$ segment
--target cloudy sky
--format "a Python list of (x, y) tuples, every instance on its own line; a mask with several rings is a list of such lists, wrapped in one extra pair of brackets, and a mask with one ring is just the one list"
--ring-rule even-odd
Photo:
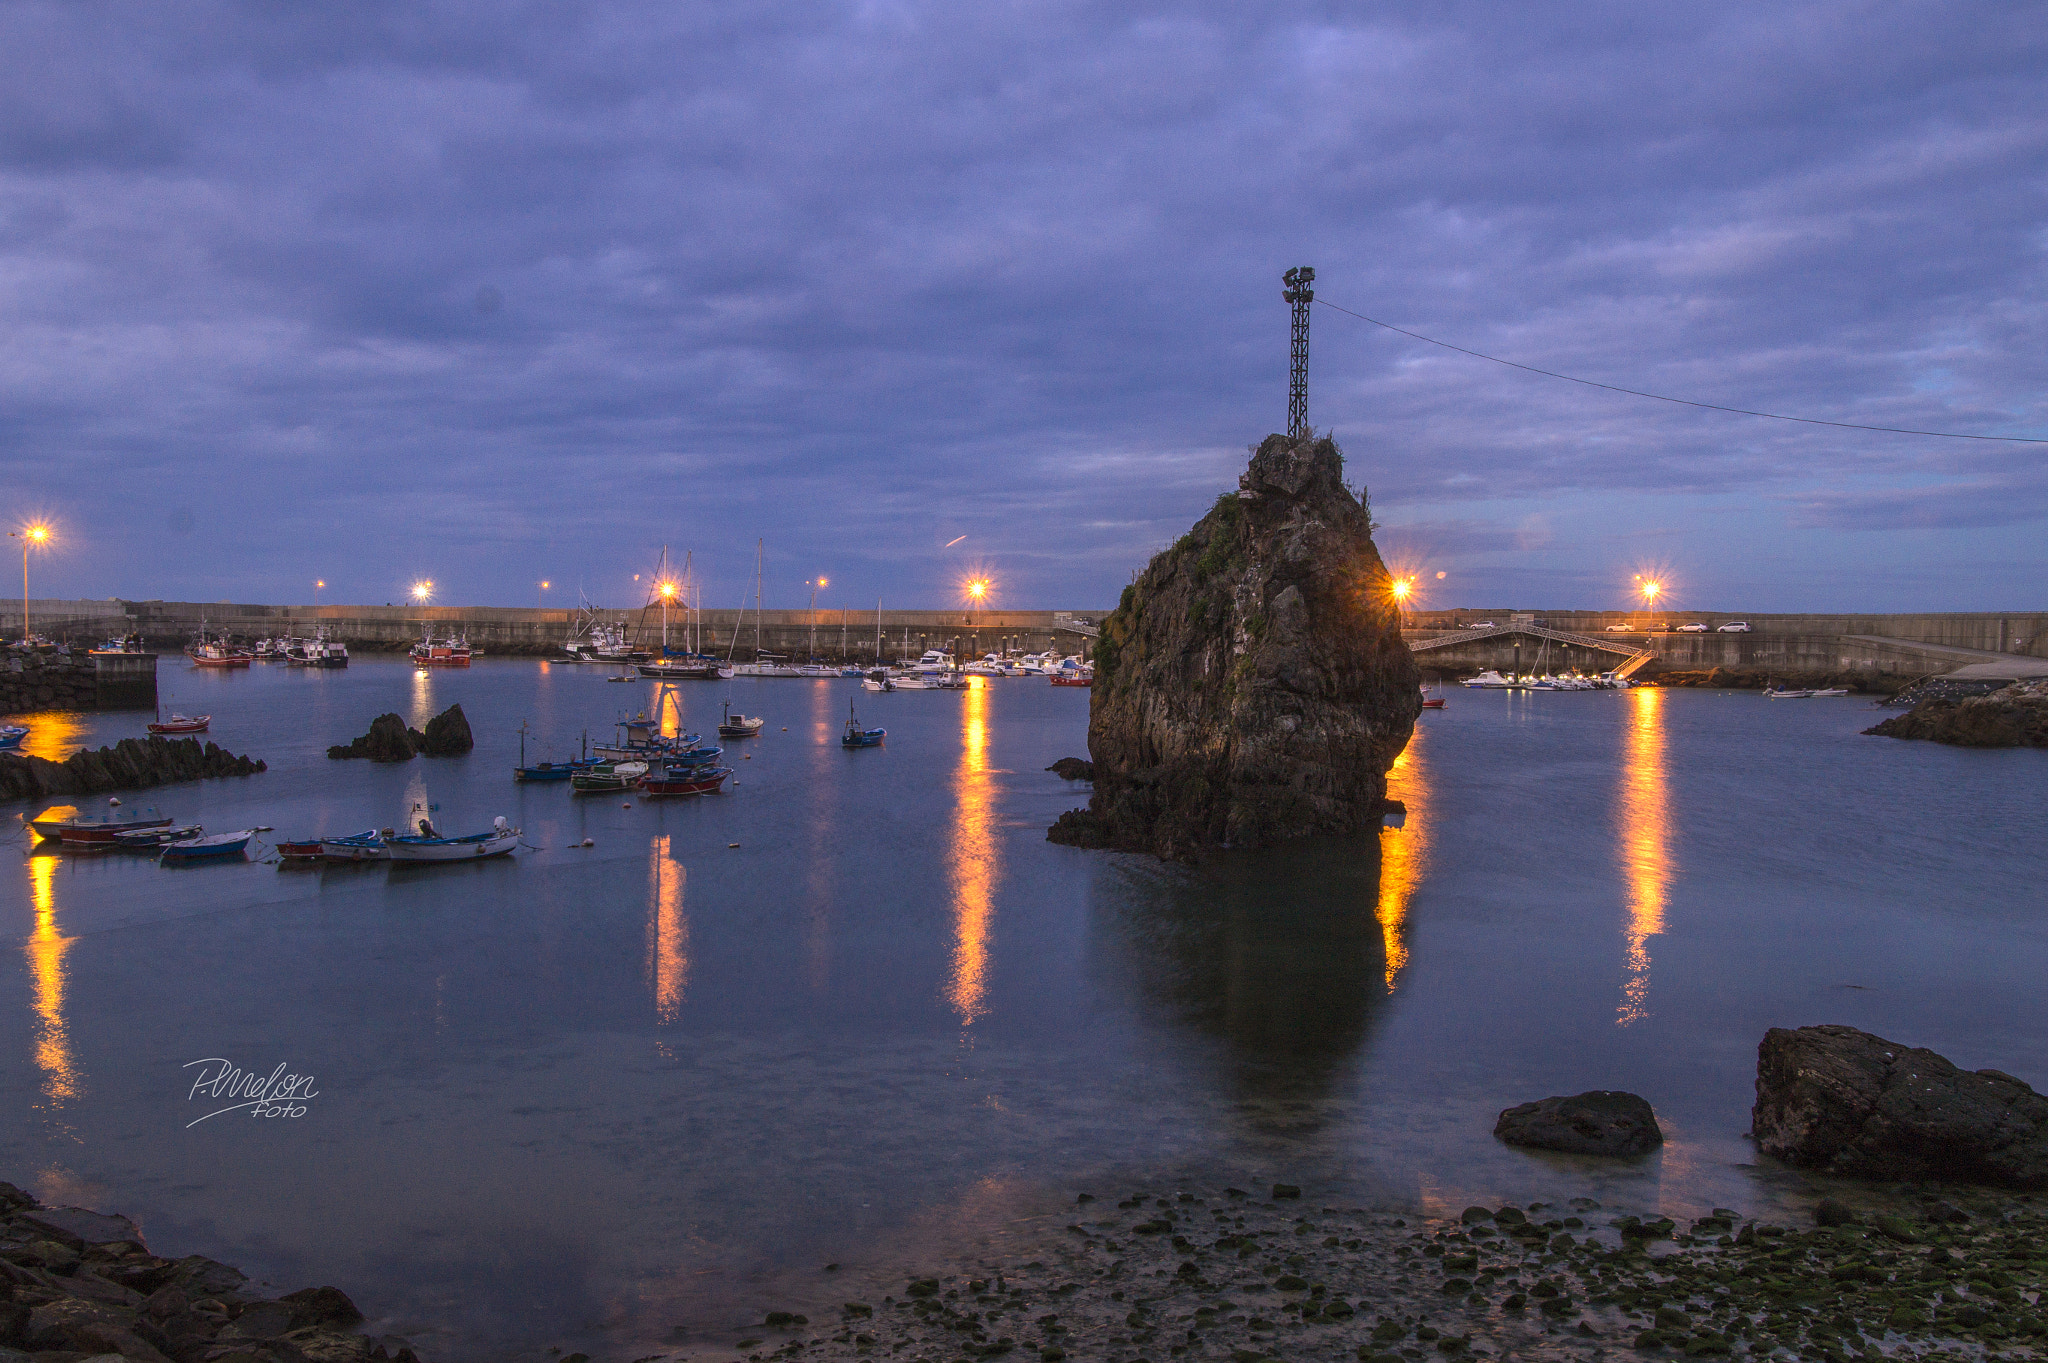
[[(11, 518), (49, 515), (63, 542), (36, 566), (35, 594), (269, 601), (389, 601), (423, 575), (452, 603), (592, 599), (630, 606), (662, 545), (695, 552), (707, 605), (738, 605), (764, 538), (768, 605), (799, 605), (819, 573), (834, 607), (946, 605), (970, 566), (985, 565), (1012, 606), (1100, 606), (1241, 471), (1247, 443), (1285, 425), (1288, 265), (1316, 266), (1319, 298), (1460, 345), (1611, 384), (1834, 421), (2045, 437), (2048, 26), (2037, 7), (2002, 3), (1532, 4), (1050, 3), (102, 3), (0, 3), (0, 445)], [(1686, 605), (1743, 610), (2041, 608), (2048, 600), (2048, 448), (1789, 425), (1626, 398), (1460, 357), (1318, 307), (1309, 411), (1370, 490), (1384, 548), (1447, 605), (1610, 606), (1652, 565)]]

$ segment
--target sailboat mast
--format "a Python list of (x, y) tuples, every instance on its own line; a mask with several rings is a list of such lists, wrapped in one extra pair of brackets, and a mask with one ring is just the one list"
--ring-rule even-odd
[(756, 661), (758, 662), (761, 649), (762, 611), (762, 581), (764, 546), (764, 540), (757, 540), (756, 629)]

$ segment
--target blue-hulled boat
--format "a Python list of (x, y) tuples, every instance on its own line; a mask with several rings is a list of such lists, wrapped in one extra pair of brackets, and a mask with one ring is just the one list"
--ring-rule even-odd
[(848, 723), (842, 737), (842, 746), (849, 749), (881, 746), (886, 735), (886, 728), (863, 728), (850, 707)]
[(31, 730), (26, 726), (16, 725), (0, 726), (0, 751), (8, 751), (18, 749)]
[(257, 832), (268, 831), (260, 827), (233, 832), (209, 835), (164, 844), (159, 853), (160, 863), (180, 863), (206, 860), (229, 859), (243, 859), (248, 844)]

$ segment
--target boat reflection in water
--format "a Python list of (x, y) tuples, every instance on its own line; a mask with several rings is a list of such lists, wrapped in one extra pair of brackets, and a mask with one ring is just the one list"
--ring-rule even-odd
[(1377, 834), (1359, 838), (1318, 838), (1260, 852), (1225, 852), (1194, 869), (1126, 863), (1104, 878), (1111, 940), (1099, 969), (1107, 978), (1129, 980), (1152, 1009), (1215, 1039), (1231, 1097), (1263, 1106), (1262, 1122), (1301, 1131), (1328, 1121), (1327, 1103), (1364, 1041), (1387, 992), (1385, 938), (1374, 912), (1380, 900), (1381, 850)]
[(1631, 688), (1624, 701), (1627, 709), (1622, 786), (1617, 808), (1617, 850), (1624, 881), (1629, 915), (1626, 956), (1627, 977), (1617, 1011), (1617, 1025), (1626, 1026), (1648, 1017), (1650, 970), (1649, 939), (1664, 930), (1664, 912), (1673, 868), (1670, 855), (1670, 819), (1666, 769), (1665, 696), (1659, 687)]
[(1411, 904), (1427, 873), (1431, 843), (1429, 769), (1424, 750), (1424, 729), (1420, 724), (1389, 772), (1388, 797), (1402, 801), (1407, 810), (1403, 827), (1381, 829), (1382, 862), (1376, 916), (1381, 929), (1385, 956), (1385, 984), (1392, 991), (1408, 959), (1407, 922)]
[(989, 693), (986, 678), (972, 678), (962, 698), (962, 754), (955, 781), (955, 811), (946, 854), (953, 891), (954, 946), (945, 997), (965, 1028), (984, 1013), (993, 894), (1001, 874), (1001, 854), (996, 832), (996, 786), (989, 762)]

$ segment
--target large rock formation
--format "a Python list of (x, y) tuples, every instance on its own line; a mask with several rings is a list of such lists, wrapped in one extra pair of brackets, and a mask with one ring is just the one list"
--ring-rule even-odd
[(2048, 679), (2012, 684), (1990, 694), (1958, 699), (1931, 697), (1869, 729), (1866, 734), (1928, 740), (1954, 745), (1980, 747), (2048, 746)]
[(96, 750), (80, 750), (60, 763), (38, 757), (9, 753), (0, 754), (0, 798), (41, 798), (145, 788), (187, 780), (255, 774), (266, 770), (265, 762), (233, 754), (211, 743), (192, 738), (175, 739), (153, 736), (146, 739), (130, 738)]
[(1770, 1030), (1760, 1045), (1752, 1132), (1762, 1151), (1786, 1162), (1842, 1175), (1885, 1180), (1935, 1178), (2033, 1188), (2048, 1187), (2048, 1100), (2014, 1077), (1995, 1070), (1963, 1071), (1933, 1051), (1906, 1047), (1845, 1025)]
[(1192, 860), (1219, 844), (1252, 847), (1318, 833), (1358, 833), (1377, 827), (1385, 794), (1385, 773), (1408, 741), (1420, 709), (1419, 668), (1401, 639), (1387, 571), (1371, 540), (1368, 513), (1342, 482), (1342, 455), (1331, 439), (1272, 436), (1259, 446), (1236, 492), (1225, 494), (1191, 531), (1154, 559), (1104, 623), (1096, 652), (1089, 735), (1096, 785), (1089, 809), (1064, 814), (1048, 836), (1056, 841)]
[(421, 753), (431, 756), (451, 756), (468, 752), (475, 746), (470, 728), (458, 702), (430, 719), (424, 734), (407, 726), (400, 715), (389, 713), (377, 717), (366, 733), (347, 744), (329, 746), (327, 754), (330, 759), (365, 759), (382, 762), (407, 761)]

